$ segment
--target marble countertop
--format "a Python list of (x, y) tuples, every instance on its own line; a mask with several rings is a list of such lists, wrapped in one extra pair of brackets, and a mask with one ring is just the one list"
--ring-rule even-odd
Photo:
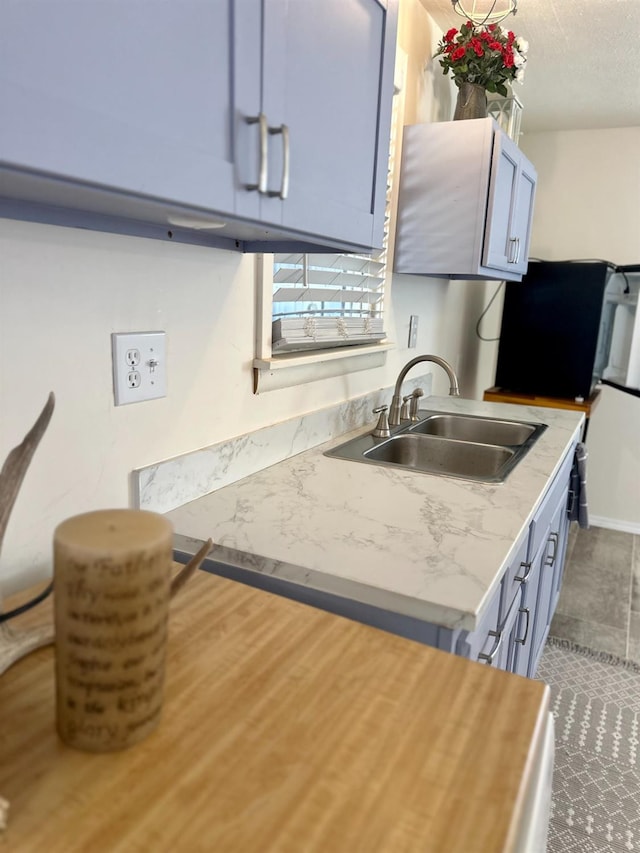
[(422, 408), (546, 423), (548, 427), (503, 484), (486, 484), (373, 465), (367, 465), (325, 456), (324, 451), (372, 428), (356, 430), (298, 454), (167, 513), (176, 533), (191, 540), (214, 539), (213, 559), (238, 567), (450, 628), (473, 630), (499, 583), (512, 550), (527, 527), (568, 450), (579, 435), (584, 416), (577, 412), (444, 397), (427, 397)]

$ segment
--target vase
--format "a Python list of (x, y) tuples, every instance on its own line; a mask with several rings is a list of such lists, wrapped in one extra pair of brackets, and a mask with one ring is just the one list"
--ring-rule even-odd
[(462, 82), (459, 88), (453, 120), (460, 120), (482, 118), (487, 117), (487, 99), (486, 92), (483, 86), (474, 83)]

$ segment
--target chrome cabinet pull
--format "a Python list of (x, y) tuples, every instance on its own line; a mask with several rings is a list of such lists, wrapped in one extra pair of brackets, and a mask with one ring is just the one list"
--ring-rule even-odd
[(248, 125), (259, 124), (259, 154), (260, 152), (258, 182), (254, 184), (246, 184), (245, 187), (248, 191), (252, 191), (256, 190), (264, 195), (267, 191), (268, 175), (268, 126), (265, 114), (261, 113), (256, 117), (246, 117), (245, 120)]
[(502, 643), (502, 632), (490, 631), (489, 630), (488, 635), (496, 638), (496, 642), (492, 650), (488, 653), (478, 653), (478, 660), (485, 660), (488, 665), (492, 665), (495, 657)]
[(280, 191), (268, 191), (268, 196), (273, 197), (277, 197), (283, 200), (287, 198), (289, 187), (290, 161), (290, 143), (289, 128), (285, 123), (278, 127), (270, 127), (268, 131), (270, 135), (282, 134), (283, 164)]
[(530, 620), (530, 612), (529, 608), (519, 608), (519, 613), (526, 613), (526, 625), (524, 637), (522, 639), (516, 638), (515, 642), (520, 644), (525, 645), (527, 640), (529, 630)]
[(509, 245), (507, 261), (509, 263), (516, 263), (516, 258), (517, 238), (513, 237), (509, 239)]
[(516, 576), (513, 580), (526, 584), (528, 581), (532, 566), (532, 562), (521, 562), (520, 567), (525, 569), (524, 575), (520, 576)]
[(518, 264), (520, 260), (520, 238), (516, 238), (516, 254), (515, 263)]
[(553, 550), (551, 554), (546, 556), (545, 565), (550, 567), (554, 565), (557, 555), (559, 540), (559, 535), (557, 532), (553, 532), (549, 535), (548, 542), (553, 545)]

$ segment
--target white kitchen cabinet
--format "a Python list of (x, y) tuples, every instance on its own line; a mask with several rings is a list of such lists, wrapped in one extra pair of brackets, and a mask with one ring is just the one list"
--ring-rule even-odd
[(100, 0), (84, 4), (69, 0), (26, 0), (4, 4), (0, 16), (0, 216), (254, 251), (303, 250), (363, 251), (382, 247), (395, 56), (397, 0), (330, 0), (322, 4), (279, 0), (136, 0)]
[(492, 118), (413, 125), (404, 128), (395, 253), (395, 271), (443, 278), (520, 280), (527, 269), (537, 174), (535, 168)]

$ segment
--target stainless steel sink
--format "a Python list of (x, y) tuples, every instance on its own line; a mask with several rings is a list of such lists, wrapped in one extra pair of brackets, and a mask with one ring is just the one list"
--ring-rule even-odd
[(364, 458), (418, 471), (492, 482), (496, 480), (502, 470), (513, 457), (515, 452), (511, 449), (478, 443), (453, 440), (443, 440), (437, 437), (415, 434), (403, 434), (394, 436), (364, 453)]
[(369, 464), (388, 466), (410, 471), (490, 483), (501, 483), (521, 460), (545, 429), (547, 425), (466, 415), (423, 411), (419, 423), (406, 423), (393, 430), (392, 435), (387, 439), (374, 438), (371, 433), (355, 438), (324, 453), (328, 456)]
[(463, 441), (469, 441), (498, 446), (519, 446), (525, 443), (541, 425), (531, 424), (505, 420), (455, 414), (432, 414), (419, 423), (409, 429), (412, 433), (416, 433), (440, 436)]

